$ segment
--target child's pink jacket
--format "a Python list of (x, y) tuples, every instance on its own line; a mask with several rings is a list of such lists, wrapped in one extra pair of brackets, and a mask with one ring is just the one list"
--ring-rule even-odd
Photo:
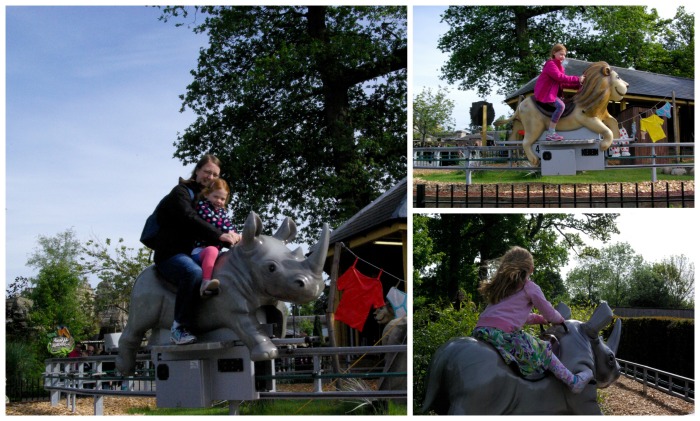
[(534, 90), (534, 96), (537, 101), (545, 103), (551, 103), (556, 100), (560, 88), (572, 88), (577, 89), (581, 86), (579, 76), (567, 76), (563, 67), (560, 61), (551, 59), (545, 63), (542, 72), (536, 82)]
[[(523, 288), (517, 292), (495, 304), (491, 304), (482, 312), (478, 321), (476, 327), (494, 327), (504, 331), (504, 332), (511, 333), (522, 328), (526, 324), (564, 323), (564, 319), (561, 315), (546, 299), (543, 294), (540, 287), (532, 281), (527, 280)], [(541, 315), (537, 314), (531, 313), (533, 306), (540, 311)]]

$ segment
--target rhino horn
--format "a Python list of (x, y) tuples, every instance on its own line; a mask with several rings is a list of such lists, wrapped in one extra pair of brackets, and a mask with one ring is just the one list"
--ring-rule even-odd
[(280, 226), (278, 230), (272, 237), (275, 238), (285, 243), (286, 244), (292, 242), (296, 238), (297, 232), (297, 227), (295, 223), (288, 217), (286, 217)]
[(317, 244), (312, 247), (313, 251), (308, 258), (308, 262), (312, 271), (320, 274), (323, 270), (328, 249), (330, 234), (328, 223), (324, 223), (323, 228), (320, 239)]
[(606, 343), (611, 350), (616, 354), (619, 345), (621, 334), (621, 320), (617, 319), (614, 326), (612, 331)]
[(262, 221), (258, 215), (254, 212), (251, 212), (247, 218), (245, 222), (242, 234), (241, 246), (246, 248), (254, 244), (255, 238), (261, 234), (262, 230)]
[(599, 336), (599, 332), (612, 321), (613, 314), (611, 309), (605, 301), (602, 301), (598, 307), (597, 307), (589, 320), (582, 324), (583, 330), (592, 340)]

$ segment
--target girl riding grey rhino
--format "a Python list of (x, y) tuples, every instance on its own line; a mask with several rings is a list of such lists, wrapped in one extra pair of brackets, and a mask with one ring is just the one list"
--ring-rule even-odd
[[(500, 265), (493, 279), (480, 285), (479, 291), (490, 303), (481, 315), (471, 336), (489, 343), (495, 347), (506, 363), (515, 363), (523, 376), (542, 373), (546, 370), (551, 371), (555, 377), (563, 382), (575, 393), (580, 393), (593, 377), (593, 372), (587, 369), (575, 374), (568, 370), (554, 354), (550, 343), (541, 340), (522, 330), (523, 325), (551, 323), (563, 324), (565, 320), (559, 312), (547, 301), (538, 285), (531, 281), (530, 277), (534, 271), (534, 261), (530, 251), (517, 246), (511, 248), (501, 259)], [(540, 311), (543, 315), (531, 313), (533, 306)]]

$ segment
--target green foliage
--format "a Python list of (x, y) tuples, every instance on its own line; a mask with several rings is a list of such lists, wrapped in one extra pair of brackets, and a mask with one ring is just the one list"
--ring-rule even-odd
[[(270, 225), (282, 214), (292, 217), (303, 227), (299, 240), (306, 241), (316, 236), (323, 221), (338, 226), (406, 175), (406, 126), (407, 8), (396, 6), (326, 6), (226, 7), (195, 7), (206, 19), (197, 21), (194, 31), (209, 36), (209, 46), (201, 50), (197, 69), (192, 71), (193, 79), (182, 98), (182, 109), (190, 108), (198, 117), (178, 138), (174, 155), (185, 163), (194, 163), (205, 152), (214, 153), (223, 160), (222, 177), (229, 181), (236, 198), (232, 203), (234, 218), (242, 221), (252, 208)], [(165, 7), (162, 20), (187, 16), (188, 8)]]
[(468, 305), (458, 309), (454, 308), (443, 301), (442, 303), (432, 303), (414, 311), (413, 336), (413, 367), (414, 389), (414, 408), (420, 408), (425, 392), (424, 386), (428, 368), (433, 355), (438, 348), (452, 337), (469, 336), (474, 328), (478, 319), (479, 314), (474, 307)]
[(81, 278), (65, 264), (43, 268), (35, 279), (35, 286), (31, 295), (34, 304), (29, 316), (30, 323), (39, 335), (39, 340), (43, 339), (48, 342), (46, 335), (60, 325), (67, 326), (74, 337), (83, 338), (91, 335), (95, 330), (94, 312), (85, 288), (87, 284), (85, 280)]
[(26, 297), (31, 284), (31, 280), (30, 278), (19, 276), (21, 277), (16, 277), (14, 281), (9, 283), (6, 288), (6, 299), (9, 299), (19, 297)]
[(439, 88), (437, 92), (433, 93), (429, 87), (426, 91), (425, 87), (413, 100), (413, 121), (414, 139), (426, 140), (427, 136), (432, 135), (434, 136), (441, 132), (454, 129), (454, 120), (451, 116), (454, 108), (454, 101), (448, 98), (449, 91), (444, 88)]
[(80, 266), (77, 262), (80, 251), (80, 242), (76, 239), (74, 230), (69, 229), (52, 237), (44, 236), (39, 236), (38, 240), (39, 246), (29, 258), (27, 265), (37, 268), (39, 272), (37, 276), (32, 279), (33, 287), (29, 297), (33, 302), (33, 306), (29, 315), (29, 321), (37, 336), (35, 340), (48, 342), (46, 335), (55, 329), (59, 325), (67, 326), (74, 337), (81, 338), (91, 335), (95, 330), (95, 322), (94, 311), (87, 281), (81, 272)]
[(654, 271), (651, 265), (646, 263), (634, 268), (631, 277), (631, 285), (628, 302), (630, 307), (665, 308), (673, 307), (668, 289), (662, 276), (656, 271)]
[(99, 313), (113, 307), (129, 313), (130, 294), (136, 278), (143, 270), (151, 264), (151, 250), (145, 247), (137, 249), (127, 247), (123, 244), (124, 240), (120, 238), (115, 244), (108, 238), (103, 242), (99, 240), (89, 240), (81, 249), (83, 254), (80, 259), (83, 272), (95, 275), (102, 281), (96, 287), (95, 308)]
[[(436, 251), (434, 242), (430, 235), (429, 226), (429, 222), (432, 216), (417, 214), (413, 214), (413, 282), (414, 288), (421, 288), (424, 282), (430, 283), (433, 276), (435, 267), (441, 262), (445, 253)], [(414, 295), (414, 305), (419, 307), (423, 305), (426, 297), (421, 297)]]
[(5, 355), (6, 379), (34, 379), (41, 375), (45, 368), (37, 354), (35, 347), (30, 343), (13, 341), (6, 341)]
[(659, 308), (684, 308), (693, 306), (694, 278), (694, 265), (684, 256), (672, 256), (659, 263), (650, 264), (644, 261), (643, 257), (636, 254), (628, 243), (616, 243), (597, 250), (590, 250), (577, 256), (578, 263), (569, 273), (565, 283), (574, 303), (586, 302), (597, 303), (603, 300), (614, 306), (652, 307)]
[(617, 232), (614, 222), (618, 214), (516, 214), (444, 214), (429, 216), (414, 216), (414, 308), (439, 299), (454, 301), (460, 288), (476, 301), (482, 299), (476, 291), (480, 281), (488, 278), (497, 265), (497, 259), (511, 247), (517, 245), (527, 248), (533, 255), (535, 263), (534, 281), (540, 285), (546, 296), (566, 299), (568, 296), (558, 270), (567, 263), (569, 250), (577, 252), (586, 247), (579, 234), (584, 233), (594, 239), (607, 240), (611, 234)]
[(661, 279), (668, 294), (669, 306), (673, 308), (694, 308), (694, 263), (686, 256), (684, 254), (671, 256), (652, 266), (652, 270)]
[[(616, 357), (629, 361), (690, 378), (694, 378), (694, 361), (695, 357), (694, 342), (694, 320), (663, 317), (641, 317), (637, 318), (622, 318), (622, 335)], [(608, 336), (608, 330), (604, 331), (604, 337)]]
[(560, 42), (567, 46), (569, 57), (593, 62), (603, 60), (613, 65), (675, 76), (694, 77), (694, 15), (686, 13), (684, 7), (679, 7), (674, 20), (660, 19), (655, 9), (647, 10), (646, 6), (451, 6), (442, 16), (450, 28), (437, 43), (440, 50), (450, 54), (447, 62), (442, 68), (443, 78), (450, 84), (458, 83), (461, 90), (476, 89), (481, 96), (487, 96), (495, 85), (499, 94), (507, 94), (517, 89), (538, 75), (554, 43)]

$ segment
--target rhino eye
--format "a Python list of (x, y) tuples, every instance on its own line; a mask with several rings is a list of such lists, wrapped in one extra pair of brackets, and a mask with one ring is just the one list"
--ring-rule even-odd
[(610, 367), (614, 367), (615, 362), (615, 358), (614, 354), (609, 354), (609, 357), (608, 364)]
[(269, 272), (272, 273), (276, 271), (276, 265), (274, 264), (270, 264), (268, 267)]

